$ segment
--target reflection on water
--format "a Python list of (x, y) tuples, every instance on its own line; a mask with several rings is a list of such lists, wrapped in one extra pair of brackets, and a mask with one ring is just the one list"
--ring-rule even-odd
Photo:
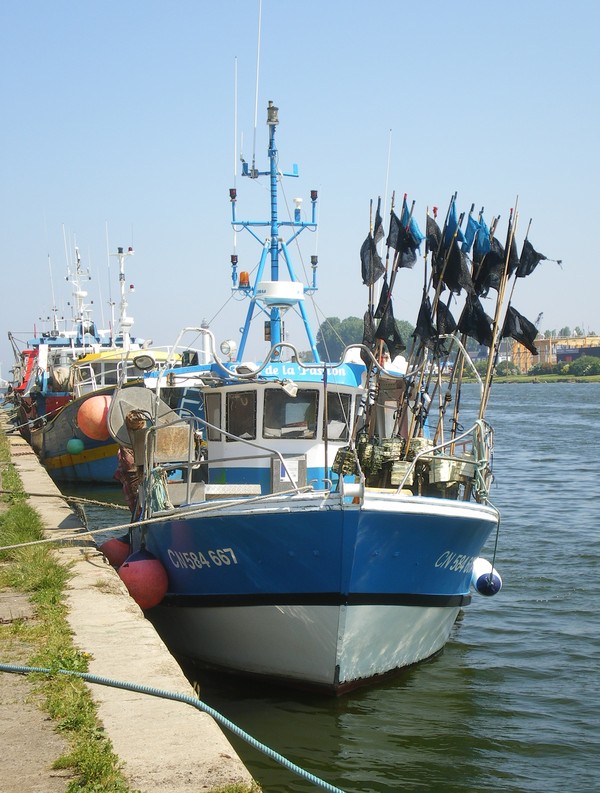
[[(600, 505), (596, 459), (600, 441), (600, 384), (495, 385), (488, 416), (496, 431), (495, 466), (496, 480), (491, 496), (503, 515), (496, 563), (505, 584), (497, 598), (474, 597), (441, 656), (404, 672), (393, 681), (336, 700), (259, 687), (238, 679), (218, 678), (187, 668), (191, 680), (197, 679), (204, 700), (248, 732), (305, 769), (350, 793), (387, 793), (399, 791), (474, 793), (486, 788), (509, 793), (588, 792), (600, 790), (600, 683), (596, 660), (600, 655)], [(315, 791), (315, 786), (291, 774), (238, 739), (228, 736), (266, 793), (285, 791)], [(467, 425), (475, 403), (468, 388), (462, 393), (461, 420)], [(116, 522), (123, 522), (123, 513), (106, 510)], [(485, 552), (491, 558), (494, 537)]]

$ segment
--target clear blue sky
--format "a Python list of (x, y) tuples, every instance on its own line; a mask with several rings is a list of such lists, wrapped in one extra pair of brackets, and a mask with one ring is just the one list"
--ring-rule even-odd
[[(269, 99), (281, 108), (278, 141), (282, 168), (299, 163), (301, 179), (286, 181), (286, 199), (303, 196), (307, 208), (311, 188), (320, 190), (319, 234), (303, 234), (302, 261), (318, 252), (320, 290), (316, 297), (322, 316), (363, 316), (367, 293), (360, 280), (359, 248), (369, 228), (369, 200), (408, 193), (422, 227), (427, 206), (438, 205), (443, 216), (451, 194), (457, 190), (459, 211), (485, 206), (486, 218), (501, 214), (500, 234), (518, 195), (520, 245), (530, 217), (533, 246), (564, 265), (544, 261), (530, 278), (520, 281), (512, 303), (533, 322), (542, 311), (541, 330), (571, 326), (600, 332), (597, 229), (600, 125), (600, 5), (594, 0), (508, 0), (502, 3), (383, 0), (375, 3), (334, 0), (263, 0), (256, 164), (266, 166), (266, 106)], [(12, 360), (6, 331), (25, 339), (51, 308), (49, 256), (57, 303), (67, 304), (63, 226), (92, 268), (95, 319), (108, 321), (107, 227), (111, 250), (132, 244), (137, 254), (128, 264), (127, 280), (137, 286), (129, 305), (136, 333), (162, 345), (173, 341), (180, 327), (210, 320), (218, 340), (235, 336), (246, 307), (229, 300), (231, 239), (228, 189), (234, 182), (234, 63), (238, 73), (238, 137), (243, 136), (245, 157), (252, 158), (259, 0), (162, 0), (29, 0), (25, 1), (0, 3), (1, 121), (0, 263), (1, 269), (0, 358), (5, 376)], [(422, 280), (421, 267), (402, 272), (395, 316), (414, 322)], [(267, 187), (237, 178), (240, 217), (258, 216)], [(253, 269), (261, 250), (238, 239), (241, 269)], [(114, 262), (110, 273), (113, 299), (118, 289)]]

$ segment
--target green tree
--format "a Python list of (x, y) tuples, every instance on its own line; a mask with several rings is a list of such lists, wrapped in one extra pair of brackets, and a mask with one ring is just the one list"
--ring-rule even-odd
[(518, 374), (518, 371), (515, 365), (510, 361), (505, 360), (498, 363), (496, 370), (497, 375), (502, 376), (506, 376)]
[(569, 374), (577, 376), (583, 376), (596, 375), (600, 374), (600, 358), (593, 356), (581, 356), (570, 363), (569, 368)]
[[(361, 343), (363, 338), (363, 318), (349, 317), (341, 320), (337, 317), (328, 317), (320, 326), (316, 338), (317, 349), (322, 360), (329, 361), (339, 361), (345, 347), (351, 344)], [(414, 326), (406, 320), (397, 320), (397, 327), (407, 348), (410, 350)]]
[(317, 335), (317, 349), (322, 360), (331, 361), (339, 361), (345, 347), (350, 344), (362, 342), (363, 332), (363, 320), (356, 317), (349, 317), (340, 321), (339, 317), (328, 317), (320, 326)]
[(409, 322), (405, 320), (397, 320), (397, 326), (403, 340), (407, 347), (407, 350), (410, 350), (411, 345), (412, 341), (412, 335), (414, 332), (414, 326)]

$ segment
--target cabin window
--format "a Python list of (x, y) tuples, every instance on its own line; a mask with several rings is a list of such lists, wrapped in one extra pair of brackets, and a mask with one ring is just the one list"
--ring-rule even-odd
[(342, 394), (330, 391), (327, 395), (327, 415), (324, 419), (324, 435), (329, 440), (348, 440), (351, 408), (351, 396), (348, 394)]
[(207, 427), (208, 435), (208, 439), (211, 441), (221, 441), (222, 437), (221, 433), (213, 427), (221, 428), (221, 398), (219, 393), (208, 393), (205, 398), (206, 418), (209, 424), (214, 426)]
[(281, 389), (265, 389), (264, 400), (263, 437), (268, 438), (289, 438), (312, 439), (316, 437), (316, 421), (318, 409), (318, 394), (317, 390), (299, 389), (295, 397), (291, 397)]
[(226, 396), (226, 407), (227, 431), (233, 435), (237, 436), (236, 439), (227, 437), (226, 441), (233, 441), (238, 439), (247, 440), (252, 440), (256, 438), (256, 391), (229, 392)]
[(120, 365), (116, 362), (102, 362), (102, 363), (93, 367), (96, 375), (96, 381), (98, 385), (116, 385), (119, 380), (119, 373)]

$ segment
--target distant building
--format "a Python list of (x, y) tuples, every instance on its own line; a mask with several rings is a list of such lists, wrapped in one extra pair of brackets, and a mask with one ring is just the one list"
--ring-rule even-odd
[(582, 355), (600, 357), (600, 336), (574, 336), (568, 337), (543, 338), (539, 337), (534, 341), (539, 353), (537, 356), (533, 356), (530, 351), (516, 341), (512, 341), (511, 357), (515, 366), (521, 373), (525, 373), (534, 366), (540, 364), (549, 364), (553, 365), (559, 362), (569, 363)]

